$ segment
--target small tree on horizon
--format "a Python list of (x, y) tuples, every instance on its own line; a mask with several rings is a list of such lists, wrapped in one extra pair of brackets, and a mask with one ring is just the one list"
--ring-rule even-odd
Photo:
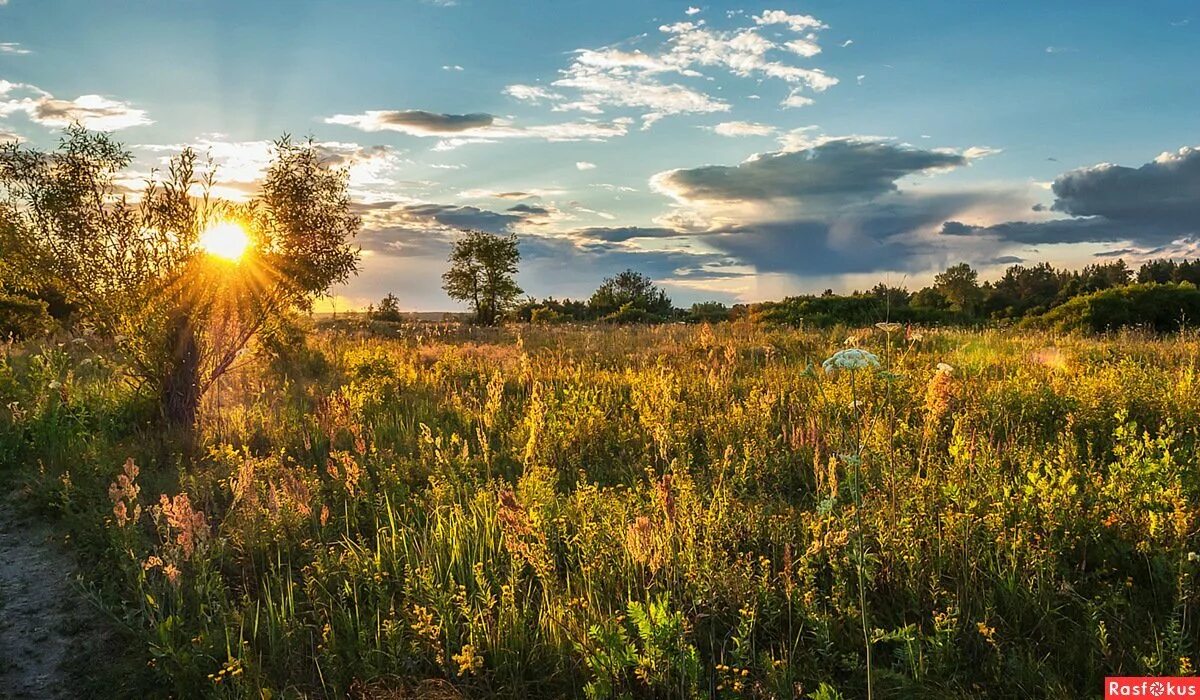
[(672, 302), (662, 290), (657, 287), (649, 277), (630, 268), (612, 277), (605, 279), (588, 302), (595, 316), (602, 318), (619, 312), (623, 309), (642, 312), (651, 317), (659, 319), (664, 318), (672, 312)]
[(467, 302), (475, 315), (475, 322), (484, 325), (495, 325), (504, 312), (514, 307), (523, 292), (514, 279), (520, 257), (516, 235), (502, 236), (476, 230), (471, 230), (454, 243), (449, 257), (450, 269), (443, 274), (443, 288), (451, 299)]
[(372, 311), (371, 316), (377, 320), (393, 322), (399, 321), (403, 319), (400, 308), (398, 298), (394, 293), (389, 293), (380, 301), (378, 306)]

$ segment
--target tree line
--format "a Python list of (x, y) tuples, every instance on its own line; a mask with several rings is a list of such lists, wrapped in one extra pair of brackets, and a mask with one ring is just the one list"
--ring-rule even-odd
[[(587, 300), (524, 297), (515, 280), (520, 256), (517, 237), (470, 230), (454, 243), (443, 282), (449, 298), (468, 303), (478, 324), (494, 325), (504, 320), (545, 324), (568, 322), (655, 323), (674, 321), (715, 322), (746, 316), (771, 324), (817, 326), (868, 324), (884, 320), (923, 324), (966, 325), (987, 323), (1045, 325), (1066, 329), (1095, 330), (1142, 324), (1157, 330), (1172, 330), (1200, 317), (1200, 260), (1150, 260), (1134, 271), (1121, 259), (1091, 264), (1079, 270), (1057, 269), (1048, 263), (1010, 265), (998, 280), (981, 282), (977, 271), (966, 263), (954, 264), (935, 276), (932, 284), (914, 291), (881, 283), (868, 290), (839, 295), (828, 289), (820, 295), (798, 295), (774, 302), (731, 306), (715, 301), (697, 303), (686, 309), (676, 308), (663, 290), (644, 274), (630, 269), (606, 279)], [(379, 320), (401, 320), (399, 298), (388, 294), (371, 314)]]

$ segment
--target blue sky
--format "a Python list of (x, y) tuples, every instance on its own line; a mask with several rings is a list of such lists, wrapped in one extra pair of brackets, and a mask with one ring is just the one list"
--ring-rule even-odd
[(1015, 261), (1084, 265), (1119, 252), (1132, 263), (1152, 256), (1197, 254), (1200, 206), (1200, 9), (1192, 2), (832, 2), (715, 3), (456, 0), (229, 2), (213, 0), (0, 0), (0, 136), (47, 146), (71, 119), (114, 132), (135, 152), (139, 177), (188, 144), (212, 153), (225, 196), (248, 197), (269, 153), (269, 140), (285, 132), (315, 137), (335, 163), (350, 166), (356, 203), (364, 215), (362, 275), (336, 294), (343, 309), (396, 292), (410, 309), (452, 309), (439, 288), (447, 248), (461, 226), (519, 234), (524, 258), (520, 282), (534, 296), (585, 296), (606, 276), (632, 266), (659, 280), (679, 304), (704, 299), (753, 301), (830, 288), (847, 291), (883, 280), (918, 288), (945, 265), (966, 260), (993, 277)]

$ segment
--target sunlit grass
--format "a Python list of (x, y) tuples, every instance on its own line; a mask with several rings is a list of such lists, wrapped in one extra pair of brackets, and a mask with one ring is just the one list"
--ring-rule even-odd
[[(8, 462), (43, 466), (33, 477), (46, 501), (66, 515), (93, 582), (143, 639), (132, 651), (143, 687), (182, 696), (314, 696), (575, 697), (652, 697), (791, 698), (825, 690), (863, 698), (868, 643), (876, 697), (1088, 697), (1106, 675), (1173, 675), (1196, 668), (1198, 615), (1200, 343), (1194, 336), (1087, 339), (1018, 332), (926, 332), (910, 343), (871, 328), (809, 332), (775, 331), (751, 325), (476, 329), (452, 324), (340, 324), (279, 345), (270, 360), (248, 365), (220, 387), (204, 415), (200, 457), (187, 465), (145, 430), (136, 387), (118, 380), (121, 359), (86, 342), (8, 347), (0, 375), (0, 447)], [(882, 365), (870, 362), (820, 369), (850, 334)]]

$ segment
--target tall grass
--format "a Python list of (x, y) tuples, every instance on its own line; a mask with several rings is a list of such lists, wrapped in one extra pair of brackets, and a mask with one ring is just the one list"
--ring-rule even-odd
[(1081, 339), (1023, 333), (926, 331), (919, 341), (861, 328), (853, 343), (886, 357), (886, 371), (823, 373), (820, 362), (845, 345), (847, 332), (784, 332), (746, 325), (634, 328), (516, 328), (488, 333), (419, 325), (360, 328), (345, 324), (242, 371), (209, 400), (198, 455), (180, 455), (153, 434), (137, 387), (120, 380), (120, 361), (92, 342), (5, 347), (0, 373), (0, 456), (69, 527), (96, 593), (137, 639), (130, 689), (194, 697), (395, 697), (400, 696), (825, 698), (866, 696), (869, 674), (874, 697), (1083, 697), (1098, 694), (1103, 675), (1190, 674), (1200, 653), (1196, 575), (1200, 570), (1199, 341), (1193, 336)]

